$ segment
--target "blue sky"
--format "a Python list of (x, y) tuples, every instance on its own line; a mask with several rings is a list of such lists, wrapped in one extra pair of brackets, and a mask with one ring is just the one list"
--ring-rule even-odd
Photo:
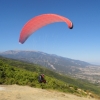
[[(85, 61), (96, 64), (100, 64), (100, 0), (0, 0), (0, 50), (1, 52), (9, 50), (33, 50), (45, 52), (51, 54), (56, 54), (60, 56), (66, 57), (79, 60)], [(64, 23), (56, 23), (48, 25), (40, 29), (30, 36), (27, 41), (23, 44), (19, 44), (19, 38), (20, 32), (23, 26), (27, 21), (36, 16), (41, 14), (45, 14), (46, 13), (53, 13), (61, 15), (68, 18), (73, 22), (74, 26), (73, 30), (68, 29), (67, 25)]]

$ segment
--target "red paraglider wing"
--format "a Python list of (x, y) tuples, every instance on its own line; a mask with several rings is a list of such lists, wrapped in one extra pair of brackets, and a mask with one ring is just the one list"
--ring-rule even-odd
[(59, 15), (55, 14), (44, 14), (37, 16), (28, 21), (24, 26), (21, 31), (19, 41), (20, 43), (24, 43), (29, 36), (34, 32), (40, 28), (48, 24), (50, 24), (56, 22), (63, 22), (67, 23), (68, 26), (71, 30), (73, 28), (73, 24), (72, 23), (69, 19)]

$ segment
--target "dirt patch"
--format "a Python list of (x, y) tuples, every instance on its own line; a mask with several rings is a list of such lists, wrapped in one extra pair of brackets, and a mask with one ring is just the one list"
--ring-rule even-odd
[(0, 100), (97, 100), (93, 98), (91, 98), (79, 97), (75, 95), (69, 94), (64, 93), (51, 90), (47, 90), (43, 89), (34, 88), (26, 86), (11, 85), (4, 85), (2, 86), (1, 84), (0, 89), (1, 87), (0, 94)]
[(0, 91), (5, 90), (5, 88), (4, 87), (0, 87)]

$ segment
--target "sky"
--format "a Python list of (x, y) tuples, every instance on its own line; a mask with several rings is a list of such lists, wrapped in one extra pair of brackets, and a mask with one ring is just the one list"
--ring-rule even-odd
[[(69, 58), (88, 62), (94, 64), (99, 64), (100, 66), (100, 0), (0, 0), (0, 52), (6, 51), (9, 50), (32, 50), (39, 51), (51, 54), (55, 54), (61, 56)], [(69, 19), (73, 22), (74, 27), (70, 30), (67, 25), (66, 23), (62, 22), (50, 24), (38, 30), (28, 38), (24, 44), (19, 44), (19, 38), (21, 30), (26, 22), (30, 20), (32, 18), (39, 15), (43, 14), (47, 14), (50, 13), (61, 15)]]

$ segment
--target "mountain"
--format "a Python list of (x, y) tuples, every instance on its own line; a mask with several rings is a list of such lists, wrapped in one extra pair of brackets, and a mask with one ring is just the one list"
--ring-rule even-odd
[[(5, 57), (16, 59), (17, 59), (30, 62), (31, 63), (39, 64), (46, 67), (60, 72), (60, 71), (64, 73), (69, 72), (74, 72), (74, 73), (78, 71), (78, 68), (86, 67), (92, 65), (86, 62), (81, 61), (67, 58), (59, 56), (52, 54), (48, 54), (43, 52), (35, 51), (17, 51), (11, 50), (9, 51), (8, 51), (1, 53), (0, 54), (1, 55)], [(73, 69), (75, 70), (72, 70)]]
[[(93, 98), (95, 97), (99, 98), (100, 94), (100, 87), (85, 80), (76, 79), (65, 75), (61, 75), (61, 74), (55, 72), (36, 64), (29, 63), (22, 61), (17, 60), (3, 57), (0, 57), (0, 84), (8, 85), (12, 84), (25, 85), (23, 86), (27, 85), (32, 87), (46, 89), (50, 90), (54, 90), (67, 93), (75, 94), (79, 96), (86, 96), (84, 97), (88, 96)], [(38, 76), (41, 74), (39, 73), (44, 73), (46, 81), (47, 81), (47, 84), (40, 84), (38, 81)]]
[(44, 53), (45, 52), (35, 51), (28, 51), (12, 50), (8, 50), (10, 51), (6, 51), (1, 53), (0, 54), (1, 55), (5, 57), (16, 59), (32, 63), (41, 65), (53, 70), (55, 70), (57, 72), (73, 76), (77, 78), (86, 79), (87, 79), (92, 82), (96, 83), (100, 83), (100, 69), (99, 65), (98, 67), (91, 64), (83, 61), (77, 60), (72, 59), (63, 57), (57, 55)]

